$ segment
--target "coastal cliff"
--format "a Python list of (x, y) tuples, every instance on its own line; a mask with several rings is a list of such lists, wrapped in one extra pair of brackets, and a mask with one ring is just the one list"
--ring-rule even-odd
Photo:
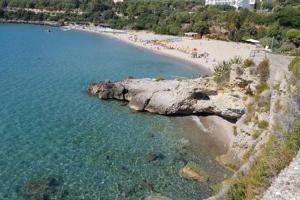
[[(293, 102), (290, 96), (291, 92), (284, 92), (290, 90), (289, 76), (290, 77), (287, 67), (293, 58), (274, 55), (268, 55), (268, 57), (263, 57), (257, 58), (250, 62), (249, 66), (245, 66), (247, 62), (230, 63), (228, 80), (221, 84), (216, 81), (215, 77), (202, 77), (191, 79), (178, 79), (174, 80), (152, 79), (134, 79), (132, 78), (120, 81), (102, 81), (98, 83), (89, 85), (87, 90), (89, 94), (104, 100), (110, 99), (114, 99), (128, 102), (129, 107), (137, 111), (145, 111), (165, 115), (217, 115), (226, 119), (232, 122), (233, 130), (225, 134), (230, 134), (231, 139), (227, 153), (218, 157), (217, 160), (223, 165), (236, 171), (232, 178), (233, 182), (238, 181), (240, 177), (246, 175), (261, 157), (261, 151), (264, 151), (264, 146), (270, 143), (270, 139), (276, 135), (286, 132), (291, 125), (291, 123), (296, 117), (292, 111), (287, 114), (287, 111), (282, 109)], [(224, 182), (222, 188), (218, 194), (210, 199), (224, 199), (229, 192), (237, 193), (234, 187), (232, 191), (232, 185)], [(266, 187), (259, 190), (264, 191)], [(260, 198), (262, 193), (258, 194)], [(281, 128), (277, 128), (280, 124)]]

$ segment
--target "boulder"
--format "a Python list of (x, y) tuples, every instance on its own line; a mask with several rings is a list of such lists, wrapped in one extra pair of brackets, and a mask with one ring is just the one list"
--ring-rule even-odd
[(60, 188), (62, 184), (62, 179), (59, 177), (54, 177), (51, 176), (47, 177), (41, 177), (33, 179), (27, 182), (22, 186), (17, 189), (17, 194), (25, 198), (26, 199), (36, 200), (41, 199), (45, 199), (45, 200), (64, 197), (68, 195), (68, 191), (61, 191)]
[(143, 200), (172, 200), (170, 198), (163, 196), (159, 194), (154, 194), (152, 195), (147, 197)]
[(203, 171), (196, 163), (192, 162), (188, 162), (181, 170), (180, 168), (179, 174), (181, 177), (189, 180), (193, 180), (201, 182), (207, 181), (208, 179), (208, 177)]
[(165, 156), (163, 154), (159, 153), (149, 153), (144, 156), (145, 160), (149, 161), (150, 163), (150, 161), (161, 160), (165, 158)]

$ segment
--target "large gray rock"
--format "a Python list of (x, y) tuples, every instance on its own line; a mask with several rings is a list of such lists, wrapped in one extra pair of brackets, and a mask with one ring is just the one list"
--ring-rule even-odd
[(88, 89), (89, 94), (97, 96), (101, 99), (115, 99), (129, 102), (128, 106), (132, 109), (139, 111), (146, 111), (166, 115), (180, 115), (203, 114), (213, 114), (232, 119), (238, 119), (245, 113), (245, 106), (242, 99), (243, 95), (241, 92), (236, 91), (218, 92), (217, 85), (213, 82), (211, 78), (195, 78), (197, 79), (173, 80), (140, 79), (129, 79), (121, 81), (103, 81), (97, 84), (91, 84)]

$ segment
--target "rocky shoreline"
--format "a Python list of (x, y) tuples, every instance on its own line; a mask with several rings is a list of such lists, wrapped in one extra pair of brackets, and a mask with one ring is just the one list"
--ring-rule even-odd
[(128, 106), (132, 109), (138, 111), (145, 111), (165, 115), (200, 115), (204, 114), (217, 115), (228, 119), (237, 120), (245, 113), (245, 106), (242, 100), (244, 94), (239, 91), (218, 91), (217, 85), (213, 81), (211, 78), (195, 78), (197, 79), (170, 80), (148, 79), (128, 79), (121, 81), (105, 81), (95, 84), (91, 84), (88, 88), (88, 92), (90, 95), (97, 96), (101, 99), (114, 99), (128, 102)]
[(59, 27), (64, 26), (64, 23), (62, 22), (46, 21), (35, 21), (19, 20), (12, 20), (0, 19), (0, 23), (7, 23), (24, 24), (28, 24), (39, 25), (43, 25), (55, 27)]

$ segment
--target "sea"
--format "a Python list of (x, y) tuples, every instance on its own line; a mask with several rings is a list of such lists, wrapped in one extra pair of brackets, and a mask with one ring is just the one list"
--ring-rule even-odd
[[(198, 200), (207, 198), (215, 192), (216, 185), (231, 174), (217, 163), (214, 157), (208, 154), (205, 148), (196, 151), (189, 147), (189, 138), (185, 137), (186, 129), (178, 123), (182, 119), (145, 113), (138, 113), (131, 110), (120, 101), (102, 101), (97, 98), (89, 96), (86, 91), (88, 85), (102, 80), (119, 80), (132, 76), (138, 78), (151, 77), (149, 78), (163, 77), (167, 79), (182, 77), (196, 77), (207, 72), (205, 70), (182, 61), (156, 54), (104, 36), (78, 31), (64, 31), (58, 28), (34, 25), (0, 24), (0, 200), (41, 200), (103, 200), (144, 199), (150, 195), (159, 194), (174, 200)], [(202, 182), (187, 180), (179, 176), (179, 171), (188, 162), (196, 163), (209, 177), (208, 181)]]

